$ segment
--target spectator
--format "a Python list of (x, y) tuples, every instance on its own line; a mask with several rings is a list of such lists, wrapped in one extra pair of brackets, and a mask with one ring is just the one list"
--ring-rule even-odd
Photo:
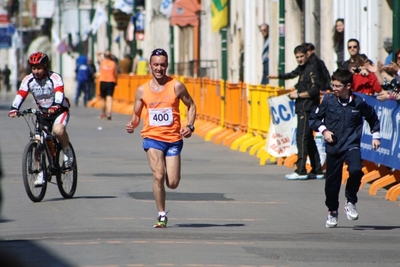
[[(310, 64), (314, 66), (314, 67), (317, 71), (318, 75), (321, 79), (321, 88), (319, 89), (325, 90), (329, 88), (330, 88), (330, 75), (328, 70), (326, 67), (325, 63), (315, 55), (315, 46), (311, 43), (303, 43), (302, 45), (306, 48), (307, 52), (306, 56), (308, 64)], [(295, 69), (288, 73), (276, 75), (268, 75), (269, 80), (270, 79), (291, 79), (297, 77), (301, 74), (303, 67), (303, 66), (298, 65)]]
[(93, 98), (95, 95), (95, 79), (97, 70), (95, 64), (93, 63), (93, 59), (90, 57), (88, 57), (87, 62), (88, 66), (91, 67), (93, 74), (93, 75), (90, 80), (88, 84), (89, 88), (89, 92), (88, 94), (89, 100), (93, 99)]
[(85, 108), (87, 105), (87, 103), (89, 99), (89, 84), (92, 79), (93, 75), (94, 75), (93, 70), (88, 64), (87, 62), (87, 58), (85, 57), (86, 60), (82, 62), (77, 66), (76, 71), (77, 86), (75, 98), (75, 105), (78, 106), (79, 99), (82, 92), (83, 92), (84, 97), (83, 102)]
[(336, 59), (337, 66), (339, 69), (341, 65), (342, 66), (344, 59), (344, 19), (342, 18), (338, 18), (335, 23), (333, 38), (334, 48), (335, 52), (337, 56), (337, 61)]
[(351, 69), (351, 71), (353, 74), (353, 85), (352, 83), (353, 92), (363, 93), (364, 94), (373, 95), (376, 93), (381, 93), (382, 89), (375, 73), (369, 71), (366, 65), (370, 65), (367, 56), (364, 54), (360, 54), (356, 56), (355, 61), (356, 66)]
[(19, 89), (23, 79), (24, 79), (26, 75), (30, 72), (28, 68), (23, 64), (25, 63), (20, 63), (18, 68), (17, 83), (16, 91), (18, 92)]
[(6, 89), (6, 92), (10, 92), (10, 77), (11, 73), (10, 68), (9, 70), (7, 63), (1, 73), (2, 74), (3, 82), (4, 85)]
[[(353, 38), (348, 40), (347, 45), (348, 51), (350, 55), (350, 59), (343, 62), (342, 66), (340, 67), (349, 70), (357, 66), (356, 65), (355, 61), (356, 57), (360, 54), (360, 48), (359, 41), (356, 39)], [(373, 64), (372, 61), (369, 60), (370, 64)]]
[[(323, 177), (322, 169), (319, 155), (313, 135), (313, 133), (308, 124), (308, 120), (310, 112), (317, 107), (320, 102), (320, 96), (321, 80), (315, 67), (307, 59), (307, 47), (300, 45), (295, 48), (294, 53), (299, 66), (295, 69), (299, 72), (292, 74), (294, 72), (271, 77), (278, 77), (281, 79), (289, 79), (295, 77), (296, 74), (299, 76), (295, 91), (290, 92), (288, 96), (295, 101), (295, 112), (297, 116), (297, 123), (296, 140), (298, 152), (298, 158), (295, 172), (284, 176), (289, 180), (303, 180), (315, 178), (322, 179)], [(307, 155), (309, 155), (310, 161), (312, 168), (311, 172), (307, 175), (306, 165)]]
[[(101, 117), (103, 120), (106, 116), (108, 120), (111, 120), (112, 105), (113, 99), (113, 95), (117, 80), (118, 73), (116, 59), (113, 55), (112, 57), (110, 50), (106, 50), (104, 53), (98, 52), (97, 56), (100, 63), (100, 72), (99, 76), (100, 86), (100, 93), (102, 101), (102, 112)], [(103, 53), (104, 59), (102, 56)]]
[(129, 55), (130, 54), (125, 54), (123, 59), (119, 60), (118, 65), (119, 70), (121, 74), (129, 74), (132, 67), (132, 61)]
[(132, 69), (132, 73), (136, 75), (148, 75), (148, 63), (147, 59), (143, 57), (143, 53), (142, 49), (138, 49), (135, 57), (133, 63)]
[(342, 178), (343, 163), (346, 162), (348, 166), (349, 177), (346, 184), (345, 193), (347, 201), (344, 208), (346, 215), (349, 220), (358, 220), (358, 213), (356, 209), (357, 195), (363, 175), (360, 147), (360, 143), (363, 126), (363, 118), (367, 121), (370, 127), (372, 135), (372, 149), (377, 150), (380, 145), (380, 123), (373, 107), (367, 104), (360, 96), (352, 94), (352, 86), (354, 76), (349, 70), (343, 69), (337, 69), (332, 76), (332, 86), (334, 97), (326, 97), (315, 111), (310, 114), (310, 127), (315, 131), (321, 132), (326, 141), (326, 172), (325, 191), (326, 199), (325, 203), (328, 209), (328, 215), (326, 223), (326, 227), (332, 228), (337, 226), (338, 218), (339, 194)]
[(385, 65), (389, 65), (393, 59), (394, 62), (395, 60), (396, 62), (396, 57), (395, 59), (391, 58), (393, 57), (392, 44), (392, 38), (388, 37), (384, 39), (384, 48), (388, 55), (385, 60)]
[(325, 91), (330, 88), (330, 74), (323, 60), (320, 59), (315, 53), (315, 46), (311, 43), (303, 43), (303, 44), (307, 49), (307, 54), (308, 60), (312, 66), (313, 65), (316, 68), (319, 73), (318, 75), (321, 77), (321, 83), (322, 85), (321, 90)]
[(261, 33), (263, 37), (263, 47), (262, 54), (263, 70), (261, 84), (264, 85), (268, 84), (269, 80), (268, 81), (269, 69), (269, 25), (265, 23), (259, 27)]

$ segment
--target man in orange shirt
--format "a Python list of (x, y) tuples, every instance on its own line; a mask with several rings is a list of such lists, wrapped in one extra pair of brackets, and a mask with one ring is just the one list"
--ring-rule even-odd
[[(189, 138), (194, 130), (194, 125), (196, 114), (196, 107), (194, 102), (183, 83), (166, 75), (168, 64), (168, 54), (162, 49), (155, 49), (151, 54), (149, 61), (153, 78), (137, 88), (135, 96), (134, 112), (126, 127), (127, 133), (133, 133), (135, 128), (139, 126), (143, 110), (143, 128), (141, 132), (143, 140), (143, 147), (147, 154), (148, 161), (153, 174), (153, 192), (158, 212), (158, 217), (154, 228), (160, 228), (166, 227), (168, 221), (165, 209), (166, 195), (164, 183), (171, 189), (176, 189), (179, 184), (181, 176), (181, 159), (180, 155), (183, 145), (182, 137)], [(187, 106), (187, 125), (181, 128), (181, 123), (179, 105), (180, 100)]]
[(108, 120), (111, 120), (112, 104), (112, 99), (117, 80), (118, 72), (117, 64), (113, 59), (110, 51), (106, 50), (104, 53), (104, 58), (101, 57), (102, 53), (97, 53), (98, 60), (100, 63), (99, 77), (100, 85), (100, 93), (102, 100), (102, 112), (101, 116), (102, 120), (106, 115)]

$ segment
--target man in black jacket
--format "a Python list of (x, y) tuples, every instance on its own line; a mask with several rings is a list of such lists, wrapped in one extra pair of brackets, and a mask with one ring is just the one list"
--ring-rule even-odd
[(347, 201), (344, 208), (346, 215), (349, 220), (358, 220), (358, 213), (355, 205), (357, 202), (357, 193), (359, 189), (363, 175), (360, 145), (363, 123), (363, 118), (367, 121), (370, 127), (372, 135), (372, 149), (377, 150), (380, 145), (380, 123), (373, 107), (369, 105), (359, 96), (352, 94), (351, 88), (353, 80), (353, 73), (346, 69), (339, 69), (332, 74), (332, 87), (334, 95), (326, 97), (318, 108), (310, 114), (309, 124), (313, 130), (321, 132), (326, 142), (326, 151), (327, 157), (325, 191), (326, 199), (325, 203), (328, 208), (328, 217), (326, 223), (326, 227), (336, 227), (338, 218), (339, 197), (339, 193), (341, 185), (343, 163), (346, 162), (348, 167), (349, 177), (346, 184), (345, 194)]
[[(309, 126), (308, 121), (310, 113), (313, 110), (320, 104), (320, 96), (321, 80), (317, 69), (307, 59), (307, 50), (305, 46), (299, 45), (294, 49), (294, 53), (299, 66), (298, 68), (300, 72), (298, 82), (296, 85), (296, 90), (289, 93), (288, 97), (295, 100), (295, 110), (297, 117), (297, 125), (296, 140), (298, 152), (297, 169), (292, 173), (285, 176), (286, 179), (291, 180), (315, 178), (322, 179), (323, 176), (320, 159), (317, 147), (313, 136), (313, 132)], [(309, 157), (312, 168), (311, 172), (307, 174), (306, 166), (307, 154)]]
[[(308, 63), (314, 66), (321, 81), (321, 86), (320, 90), (325, 91), (330, 88), (330, 75), (329, 71), (326, 67), (324, 61), (319, 58), (315, 53), (315, 46), (311, 43), (304, 43), (302, 44), (307, 50), (307, 55), (306, 53)], [(269, 75), (268, 78), (271, 79), (291, 79), (299, 76), (302, 71), (302, 66), (298, 65), (294, 70), (288, 73), (283, 74), (279, 74), (278, 76), (273, 75)]]

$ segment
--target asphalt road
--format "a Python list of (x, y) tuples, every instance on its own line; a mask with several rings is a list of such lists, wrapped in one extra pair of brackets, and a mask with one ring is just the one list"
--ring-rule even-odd
[[(244, 267), (267, 266), (271, 267), (342, 266), (376, 266), (387, 267), (400, 266), (398, 253), (400, 244), (399, 202), (384, 201), (385, 189), (373, 197), (368, 194), (369, 184), (359, 192), (358, 210), (360, 214), (359, 221), (349, 221), (340, 209), (338, 228), (332, 229), (325, 228), (327, 210), (324, 204), (324, 180), (288, 181), (284, 179), (284, 174), (291, 172), (288, 168), (271, 164), (260, 166), (256, 157), (205, 141), (196, 135), (186, 140), (182, 156), (182, 180), (177, 190), (167, 190), (168, 227), (164, 229), (152, 229), (156, 216), (156, 209), (152, 194), (152, 177), (143, 151), (139, 132), (130, 135), (125, 132), (125, 124), (130, 116), (114, 114), (112, 122), (100, 120), (98, 109), (72, 107), (68, 131), (77, 155), (79, 170), (78, 186), (74, 199), (64, 200), (53, 183), (49, 185), (44, 200), (39, 203), (32, 203), (25, 193), (21, 176), (21, 159), (23, 150), (28, 140), (28, 129), (23, 118), (9, 119), (7, 113), (13, 97), (0, 96), (0, 142), (3, 168), (5, 176), (2, 182), (3, 198), (0, 226), (0, 266), (7, 266), (11, 258), (19, 260), (20, 266), (101, 267), (155, 266), (212, 267)], [(33, 106), (32, 100), (28, 98), (23, 107)], [(344, 203), (343, 188), (341, 194), (341, 208)]]

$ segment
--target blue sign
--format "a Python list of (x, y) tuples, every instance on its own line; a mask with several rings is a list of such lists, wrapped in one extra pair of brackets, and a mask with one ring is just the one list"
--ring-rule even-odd
[(14, 27), (10, 26), (6, 27), (0, 27), (0, 48), (11, 48), (12, 46), (12, 35), (15, 31)]
[(380, 121), (380, 130), (381, 140), (380, 138), (381, 145), (379, 149), (375, 151), (372, 147), (372, 137), (369, 125), (366, 121), (364, 121), (363, 130), (361, 141), (361, 155), (363, 159), (395, 169), (400, 170), (400, 144), (399, 140), (400, 136), (400, 103), (393, 100), (389, 100), (382, 102), (378, 101), (375, 97), (371, 96), (358, 94), (365, 99), (368, 104), (374, 107)]

